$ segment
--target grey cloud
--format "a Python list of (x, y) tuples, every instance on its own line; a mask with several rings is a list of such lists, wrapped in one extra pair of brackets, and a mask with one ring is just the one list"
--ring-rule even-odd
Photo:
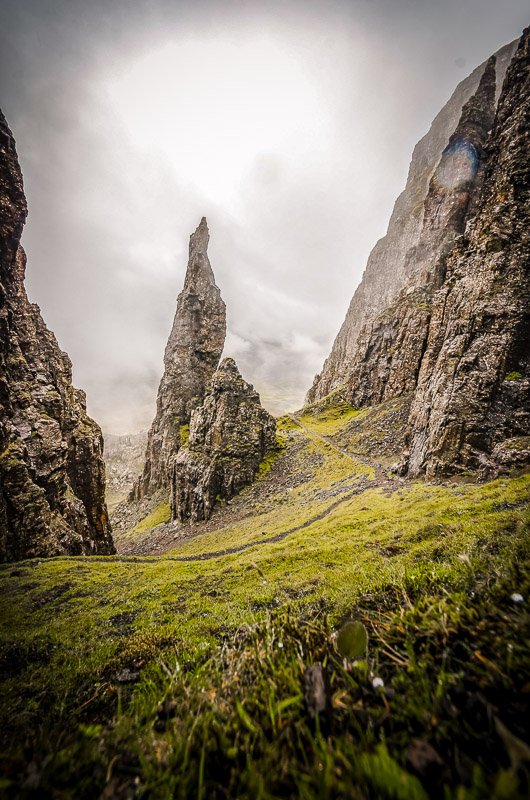
[[(186, 266), (188, 237), (204, 213), (209, 220), (211, 261), (228, 310), (229, 333), (226, 348), (274, 413), (297, 407), (328, 352), (373, 244), (385, 231), (394, 200), (404, 184), (412, 148), (462, 77), (502, 44), (516, 37), (527, 21), (527, 0), (501, 5), (491, 0), (437, 2), (421, 0), (288, 0), (259, 3), (157, 0), (113, 1), (0, 0), (0, 103), (14, 132), (25, 177), (30, 213), (23, 240), (28, 252), (28, 292), (73, 360), (75, 382), (87, 391), (89, 410), (106, 430), (119, 433), (148, 427), (152, 418), (164, 350)], [(147, 152), (129, 139), (124, 122), (101, 91), (102, 82), (116, 80), (139, 57), (171, 42), (197, 41), (197, 60), (210, 41), (225, 41), (241, 47), (258, 36), (280, 44), (283, 55), (307, 76), (319, 97), (318, 111), (299, 122), (299, 149), (261, 145), (249, 160), (231, 199), (213, 198), (179, 166), (190, 154), (180, 153), (168, 163), (162, 152)], [(194, 82), (194, 65), (190, 62), (187, 81)], [(139, 103), (137, 115), (148, 113)]]

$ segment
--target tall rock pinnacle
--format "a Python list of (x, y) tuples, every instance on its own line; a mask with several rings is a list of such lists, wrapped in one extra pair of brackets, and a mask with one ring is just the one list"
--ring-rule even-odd
[(114, 552), (105, 502), (105, 484), (102, 434), (96, 423), (87, 416), (84, 393), (72, 387), (71, 363), (42, 319), (38, 306), (29, 303), (24, 286), (26, 259), (20, 240), (27, 212), (22, 177), (12, 135), (0, 111), (0, 561), (62, 554), (101, 554)]
[(133, 491), (133, 497), (139, 499), (159, 489), (168, 489), (170, 484), (170, 463), (180, 448), (182, 427), (188, 425), (192, 410), (202, 404), (207, 386), (217, 367), (223, 350), (226, 333), (226, 308), (217, 286), (207, 253), (209, 233), (205, 217), (190, 238), (188, 265), (183, 288), (177, 300), (177, 308), (171, 333), (165, 350), (164, 361), (165, 370), (158, 391), (156, 415), (149, 433), (144, 471)]

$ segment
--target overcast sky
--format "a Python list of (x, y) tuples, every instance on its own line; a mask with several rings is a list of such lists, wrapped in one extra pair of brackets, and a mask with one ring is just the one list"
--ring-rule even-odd
[(339, 328), (372, 246), (386, 229), (393, 203), (404, 185), (412, 149), (461, 79), (530, 22), (526, 0), (194, 0), (0, 0), (0, 104), (15, 135), (30, 209), (23, 242), (28, 254), (27, 291), (74, 362), (74, 382), (87, 391), (89, 411), (108, 432), (127, 433), (150, 426), (165, 346), (185, 272), (189, 236), (204, 214), (210, 227), (210, 260), (229, 313), (225, 353), (236, 358), (244, 377), (257, 387), (266, 406), (275, 413), (299, 407)]

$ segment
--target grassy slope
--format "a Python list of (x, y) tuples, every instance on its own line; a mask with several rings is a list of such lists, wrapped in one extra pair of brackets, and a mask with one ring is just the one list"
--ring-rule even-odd
[[(304, 473), (306, 480), (285, 490), (273, 479), (281, 458), (261, 480), (264, 491), (253, 494), (239, 520), (196, 537), (162, 558), (64, 558), (2, 567), (3, 768), (7, 793), (16, 796), (98, 797), (104, 789), (106, 796), (195, 797), (454, 797), (523, 797), (528, 787), (523, 757), (509, 736), (525, 739), (529, 660), (527, 607), (509, 599), (515, 591), (528, 597), (528, 510), (530, 479), (528, 475), (478, 485), (376, 484), (372, 467), (346, 456), (286, 420), (283, 425), (289, 468)], [(371, 633), (367, 663), (345, 668), (334, 648), (331, 632), (347, 616), (362, 617)], [(359, 434), (350, 408), (337, 414), (323, 408), (302, 421), (345, 447)], [(314, 662), (324, 664), (329, 708), (314, 721), (304, 698), (304, 670)], [(278, 536), (320, 514), (323, 518), (274, 542)], [(245, 545), (243, 552), (216, 557), (218, 550)], [(373, 675), (383, 676), (386, 690), (372, 689)], [(208, 560), (174, 560), (209, 555)]]

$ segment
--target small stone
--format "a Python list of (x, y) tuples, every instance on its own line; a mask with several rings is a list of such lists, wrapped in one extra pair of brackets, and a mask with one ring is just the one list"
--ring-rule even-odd
[(341, 628), (338, 633), (336, 643), (338, 651), (343, 658), (350, 659), (358, 659), (364, 656), (366, 652), (368, 644), (368, 635), (365, 626), (359, 621), (347, 621)]
[(407, 752), (407, 759), (409, 763), (415, 771), (422, 775), (438, 769), (443, 764), (442, 760), (436, 750), (428, 742), (421, 740), (413, 740)]
[(321, 713), (325, 711), (327, 703), (327, 699), (323, 672), (321, 664), (316, 664), (306, 668), (304, 675), (305, 697), (310, 717), (314, 718)]
[(519, 593), (514, 593), (511, 595), (511, 599), (514, 603), (518, 604), (522, 604), (524, 601), (524, 597)]
[(129, 683), (136, 682), (139, 678), (139, 672), (132, 670), (128, 668), (125, 668), (116, 674), (115, 678), (118, 683)]

